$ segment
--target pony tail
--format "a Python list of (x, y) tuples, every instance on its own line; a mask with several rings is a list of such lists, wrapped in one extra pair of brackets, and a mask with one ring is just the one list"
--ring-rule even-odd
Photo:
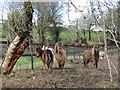
[(49, 69), (50, 63), (50, 54), (49, 50), (46, 50), (47, 54), (46, 53), (47, 65)]

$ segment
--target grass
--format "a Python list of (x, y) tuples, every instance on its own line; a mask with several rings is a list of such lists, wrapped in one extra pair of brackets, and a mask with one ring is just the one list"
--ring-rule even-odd
[[(71, 43), (70, 39), (72, 39), (74, 41), (76, 38), (77, 37), (75, 32), (73, 32), (71, 33), (70, 31), (66, 30), (64, 32), (63, 30), (60, 34), (61, 41), (65, 41), (66, 42), (70, 41)], [(24, 66), (30, 68), (31, 60), (31, 58), (29, 57), (22, 57), (17, 61), (16, 66), (25, 65), (27, 66)], [(94, 42), (97, 41), (97, 36), (96, 32), (92, 31), (91, 32), (91, 40), (93, 41), (90, 41), (90, 44), (94, 44), (98, 42)], [(38, 67), (42, 65), (42, 62), (40, 58), (38, 58), (34, 57), (33, 64), (34, 62), (34, 67)], [(39, 39), (38, 36), (39, 36), (36, 30), (37, 29), (33, 29), (33, 32), (32, 30), (31, 35), (33, 35), (33, 40), (38, 40)], [(98, 32), (100, 39), (101, 40), (103, 40), (104, 35), (103, 32)], [(67, 51), (70, 52), (74, 52), (76, 51), (72, 48), (74, 47), (67, 47)], [(74, 54), (75, 53), (72, 53), (67, 55), (67, 59), (73, 58)], [(80, 58), (81, 60), (82, 58), (82, 53), (83, 52), (75, 54), (75, 59), (77, 56), (78, 58), (80, 53)], [(88, 41), (89, 36), (89, 32), (87, 30), (86, 33), (86, 37)], [(26, 50), (25, 50), (24, 54), (30, 54), (30, 51)], [(50, 33), (47, 33), (47, 37), (45, 38), (49, 39), (52, 37), (48, 34)], [(0, 36), (0, 41), (6, 41), (6, 38), (1, 38)], [(35, 49), (33, 52), (34, 55), (35, 51)], [(109, 53), (111, 50), (108, 50)], [(83, 38), (83, 34), (82, 32), (82, 36)], [(118, 49), (114, 49), (115, 51)], [(66, 49), (66, 47), (63, 48)], [(74, 34), (74, 38), (73, 36)]]
[[(72, 33), (68, 31), (65, 31), (60, 33), (60, 37), (62, 41), (70, 41), (70, 39), (75, 40), (76, 39), (76, 34), (74, 32)], [(72, 35), (72, 34), (74, 34)], [(73, 35), (75, 35), (73, 36)]]
[(0, 41), (7, 41), (7, 39), (5, 38), (1, 38), (0, 36)]
[(111, 88), (111, 87), (115, 88), (119, 88), (118, 84), (114, 82), (104, 81), (100, 82), (99, 82), (97, 86), (98, 86), (99, 89), (99, 87), (104, 88)]
[[(16, 67), (13, 69), (30, 69), (31, 67), (31, 57), (20, 57), (20, 58), (16, 63), (14, 67)], [(42, 67), (43, 64), (41, 59), (39, 58), (35, 58), (34, 56), (33, 63), (34, 68), (38, 67)]]
[[(31, 57), (20, 57), (20, 58), (15, 65), (16, 68), (17, 66), (17, 69), (24, 68), (24, 69), (28, 68), (26, 69), (31, 68)], [(33, 62), (34, 68), (38, 67), (42, 67), (43, 65), (42, 60), (40, 58), (36, 58), (34, 55), (33, 60)], [(67, 60), (70, 60), (74, 58), (74, 54), (68, 54), (67, 56)], [(80, 59), (83, 59), (82, 55), (82, 51), (81, 53), (79, 53), (75, 54), (75, 58), (79, 58), (79, 54), (80, 54)], [(71, 47), (68, 48), (69, 52), (74, 52), (73, 48)], [(112, 51), (117, 51), (117, 49), (111, 49), (113, 50), (108, 50), (108, 53)], [(26, 50), (24, 53), (25, 54), (30, 54), (30, 52)], [(34, 51), (33, 53), (35, 53)]]

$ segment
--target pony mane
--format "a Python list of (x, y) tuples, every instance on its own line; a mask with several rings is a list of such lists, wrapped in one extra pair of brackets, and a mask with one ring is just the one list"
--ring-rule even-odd
[(57, 46), (56, 44), (54, 49), (55, 51), (55, 53), (58, 53)]
[(95, 54), (94, 49), (94, 48), (95, 44), (91, 50), (93, 56)]
[(95, 44), (92, 49), (92, 55), (96, 54), (95, 53), (95, 49), (93, 48), (98, 47), (99, 47), (99, 44)]

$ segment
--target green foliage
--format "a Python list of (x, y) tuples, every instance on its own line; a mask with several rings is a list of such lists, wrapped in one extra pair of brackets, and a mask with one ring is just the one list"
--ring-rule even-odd
[(53, 36), (55, 39), (55, 40), (59, 40), (59, 31), (57, 26), (56, 28), (56, 25), (61, 23), (62, 21), (61, 16), (62, 18), (62, 12), (61, 14), (62, 8), (63, 5), (58, 2), (38, 2), (35, 4), (33, 4), (34, 9), (37, 10), (37, 17), (38, 15), (37, 23), (37, 27), (36, 29), (39, 34), (39, 41), (43, 43), (47, 42), (46, 41), (46, 39), (48, 39), (52, 40), (52, 38), (50, 37), (46, 37), (46, 34), (47, 36), (49, 32), (48, 29), (49, 31), (49, 26), (52, 25), (53, 25), (54, 32), (52, 32), (56, 34)]
[(0, 29), (4, 28), (3, 27), (2, 23), (1, 25), (0, 23)]
[(57, 42), (61, 40), (60, 35), (61, 32), (65, 30), (64, 29), (63, 27), (59, 27), (53, 28), (55, 27), (50, 27), (49, 32), (50, 32), (50, 36), (52, 36), (51, 40), (54, 42)]
[[(73, 33), (75, 37), (73, 37), (72, 33), (66, 29), (66, 30), (60, 33), (60, 37), (62, 41), (67, 42), (73, 42), (76, 38), (76, 36), (77, 38), (76, 33)], [(72, 38), (73, 41), (71, 41)]]
[(19, 29), (22, 25), (22, 17), (19, 12), (20, 11), (16, 10), (14, 12), (13, 10), (9, 17), (9, 20), (10, 26), (14, 32), (18, 33), (19, 31)]
[[(11, 36), (11, 39), (15, 39), (13, 38), (17, 35), (16, 34), (20, 32), (22, 25), (22, 17), (19, 11), (16, 9), (16, 10), (11, 12), (8, 18), (8, 20), (4, 21), (2, 32), (2, 37), (7, 37), (8, 39), (8, 35)], [(10, 37), (9, 36), (9, 38), (10, 38)]]

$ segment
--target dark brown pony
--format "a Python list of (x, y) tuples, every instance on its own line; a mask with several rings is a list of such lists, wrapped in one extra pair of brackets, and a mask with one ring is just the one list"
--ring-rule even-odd
[(88, 67), (88, 63), (90, 62), (94, 62), (94, 66), (97, 68), (98, 67), (99, 55), (99, 44), (95, 44), (91, 50), (86, 50), (83, 54), (83, 62), (85, 67)]
[(43, 63), (46, 70), (46, 64), (49, 70), (50, 67), (52, 70), (53, 59), (53, 55), (51, 51), (51, 50), (46, 49), (48, 50), (43, 50), (40, 48), (36, 48), (36, 55), (38, 58), (41, 57)]
[(66, 51), (62, 48), (63, 44), (62, 42), (58, 42), (57, 44), (56, 42), (55, 49), (55, 57), (59, 66), (59, 69), (63, 69), (65, 64), (66, 58)]

